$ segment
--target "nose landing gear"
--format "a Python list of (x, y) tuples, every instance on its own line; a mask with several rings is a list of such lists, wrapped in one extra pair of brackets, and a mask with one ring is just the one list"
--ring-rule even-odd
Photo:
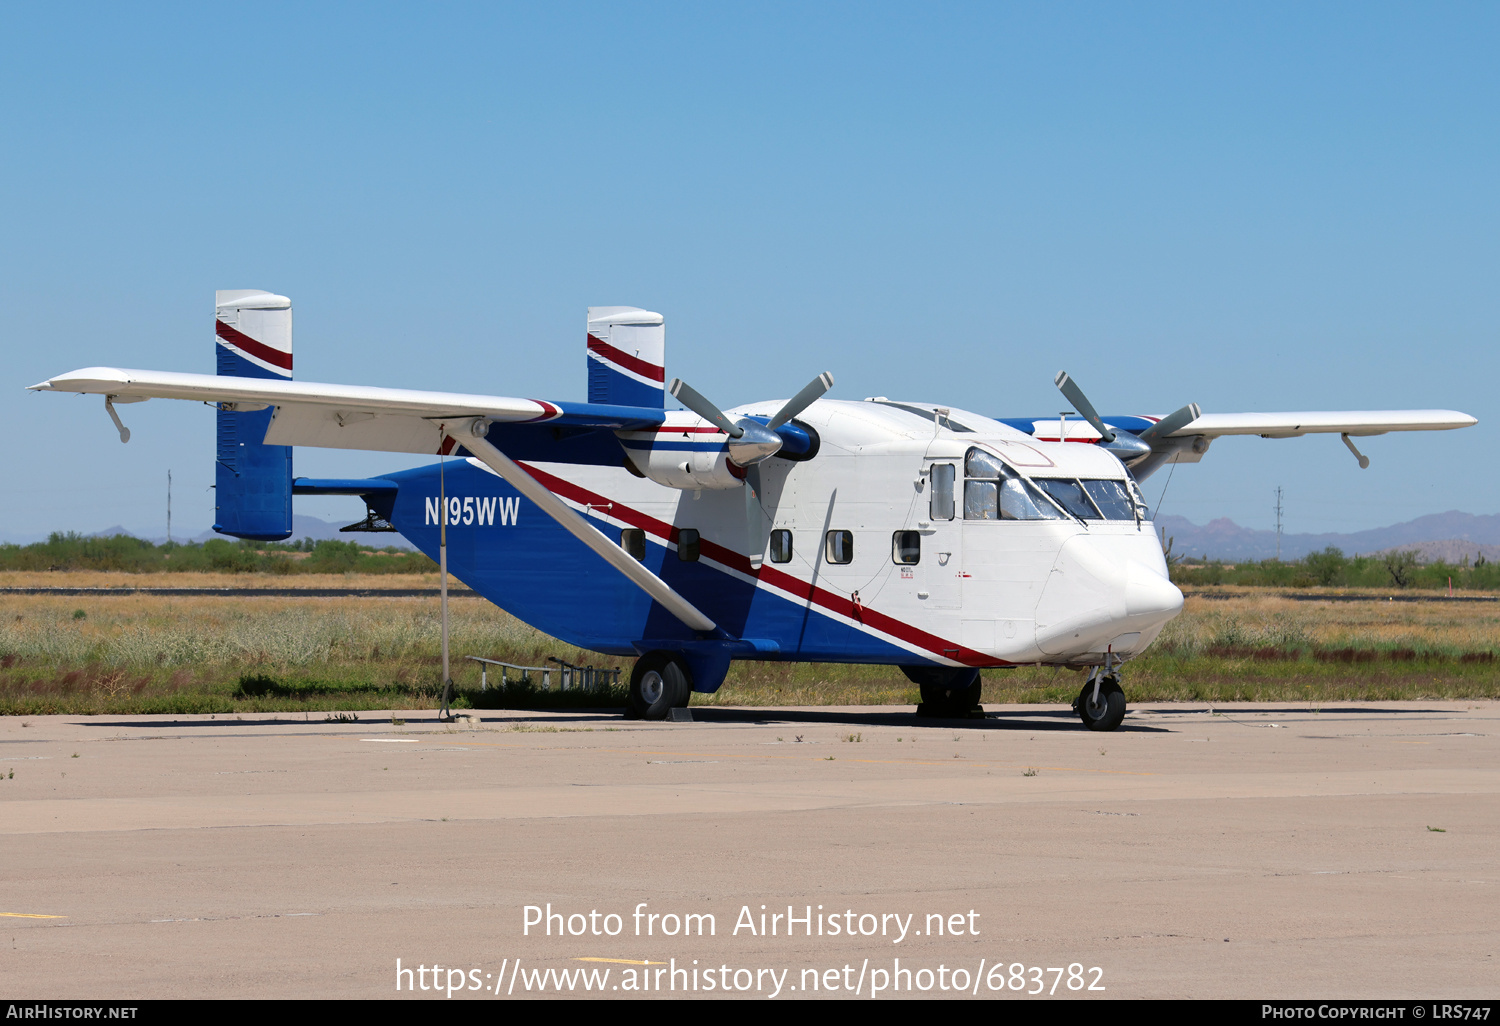
[(1113, 731), (1120, 726), (1126, 711), (1126, 702), (1118, 673), (1107, 665), (1094, 668), (1073, 706), (1083, 722), (1089, 729), (1097, 731)]

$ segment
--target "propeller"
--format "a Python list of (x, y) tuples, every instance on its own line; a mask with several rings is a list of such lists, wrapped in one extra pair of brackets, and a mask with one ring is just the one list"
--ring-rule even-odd
[(768, 427), (773, 431), (794, 418), (806, 408), (828, 391), (835, 382), (830, 372), (823, 372), (788, 401), (769, 422)]
[[(729, 458), (738, 466), (748, 468), (776, 454), (782, 447), (783, 441), (776, 429), (789, 422), (830, 389), (834, 380), (830, 373), (823, 372), (783, 405), (767, 425), (747, 417), (733, 422), (711, 401), (680, 379), (674, 378), (668, 387), (669, 393), (686, 407), (717, 426), (729, 436)], [(759, 492), (757, 484), (752, 483), (752, 489)]]
[(1122, 460), (1136, 466), (1139, 461), (1151, 455), (1157, 445), (1201, 416), (1199, 404), (1193, 403), (1179, 409), (1138, 434), (1115, 430), (1105, 425), (1092, 404), (1074, 380), (1065, 372), (1060, 371), (1054, 380), (1057, 387), (1092, 427), (1099, 433), (1102, 447), (1110, 451)]
[(1153, 445), (1194, 421), (1202, 414), (1198, 404), (1193, 403), (1183, 407), (1159, 421), (1155, 425), (1140, 433), (1139, 438)]
[(1099, 434), (1103, 443), (1107, 444), (1115, 441), (1117, 434), (1104, 424), (1093, 406), (1076, 383), (1069, 376), (1065, 371), (1059, 371), (1053, 382), (1085, 419)]
[(679, 378), (674, 378), (667, 390), (686, 407), (716, 425), (732, 439), (736, 439), (744, 435), (744, 429), (732, 421), (709, 400)]

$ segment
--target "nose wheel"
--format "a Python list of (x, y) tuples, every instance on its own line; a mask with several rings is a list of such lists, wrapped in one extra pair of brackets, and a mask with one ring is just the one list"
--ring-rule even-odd
[(1072, 706), (1088, 729), (1098, 731), (1113, 731), (1120, 726), (1126, 711), (1126, 701), (1117, 673), (1107, 672), (1101, 667), (1095, 669)]

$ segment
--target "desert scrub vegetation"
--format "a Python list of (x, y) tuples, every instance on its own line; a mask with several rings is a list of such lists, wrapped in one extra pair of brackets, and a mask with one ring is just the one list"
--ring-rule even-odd
[(1386, 589), (1445, 590), (1451, 586), (1456, 591), (1500, 591), (1500, 566), (1480, 558), (1472, 562), (1466, 555), (1456, 564), (1439, 560), (1423, 563), (1415, 550), (1395, 550), (1369, 555), (1348, 556), (1337, 547), (1328, 547), (1298, 560), (1283, 561), (1274, 559), (1230, 562), (1168, 555), (1172, 580), (1180, 585), (1313, 588), (1318, 587), (1340, 587), (1364, 589)]
[[(437, 705), (440, 670), (438, 606), (432, 598), (185, 597), (138, 593), (100, 596), (5, 596), (0, 607), (0, 712), (13, 714), (364, 710), (422, 708)], [(1211, 589), (1212, 599), (1189, 588), (1186, 607), (1145, 655), (1125, 667), (1125, 689), (1131, 701), (1307, 700), (1489, 698), (1500, 697), (1500, 602), (1299, 602), (1269, 591)], [(550, 658), (620, 670), (627, 681), (633, 659), (579, 650), (538, 632), (479, 598), (465, 597), (451, 603), (453, 668), (459, 707), (622, 706), (624, 687), (586, 694), (541, 690), (539, 680), (481, 693), (479, 667), (461, 657), (474, 654), (523, 665), (545, 665)], [(694, 695), (694, 705), (916, 705), (918, 692), (895, 667), (740, 661), (716, 695)], [(1084, 682), (1081, 673), (1047, 666), (984, 671), (983, 701), (1070, 703)], [(37, 574), (9, 583), (52, 583), (57, 574)], [(190, 575), (173, 574), (172, 584), (184, 587)], [(359, 578), (339, 577), (338, 584), (361, 586)], [(310, 587), (330, 579), (304, 577)]]
[(436, 564), (424, 554), (392, 546), (378, 547), (352, 542), (304, 539), (291, 542), (259, 542), (212, 539), (200, 544), (156, 544), (126, 535), (91, 537), (71, 533), (53, 533), (46, 541), (28, 545), (0, 544), (0, 571), (65, 571), (88, 570), (142, 574), (168, 572), (262, 573), (280, 575), (316, 573), (406, 574), (435, 572)]

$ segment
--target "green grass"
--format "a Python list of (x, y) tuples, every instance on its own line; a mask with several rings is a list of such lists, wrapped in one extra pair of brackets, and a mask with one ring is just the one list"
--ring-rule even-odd
[[(322, 713), (437, 707), (440, 670), (437, 604), (426, 599), (185, 598), (137, 595), (83, 598), (40, 596), (9, 597), (0, 621), (0, 714), (75, 714), (291, 712)], [(1500, 699), (1500, 609), (1488, 603), (1293, 602), (1265, 592), (1248, 592), (1213, 602), (1189, 595), (1187, 607), (1143, 657), (1126, 665), (1124, 684), (1130, 701), (1303, 701), (1467, 699)], [(587, 693), (539, 687), (539, 681), (481, 692), (479, 666), (460, 657), (470, 654), (526, 665), (543, 665), (549, 657), (620, 670), (625, 681), (634, 660), (578, 650), (548, 637), (481, 601), (469, 598), (453, 606), (451, 627), (456, 708), (619, 708), (625, 701), (625, 686)], [(694, 705), (916, 705), (918, 691), (895, 667), (742, 661), (715, 695), (694, 695)], [(1084, 684), (1084, 675), (1058, 667), (985, 670), (983, 702), (1069, 704)]]

